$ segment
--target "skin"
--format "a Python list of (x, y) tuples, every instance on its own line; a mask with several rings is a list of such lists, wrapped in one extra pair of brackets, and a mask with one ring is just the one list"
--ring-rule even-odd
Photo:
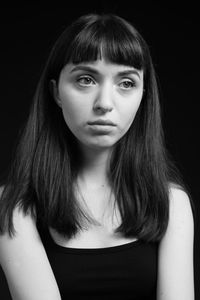
[[(54, 94), (57, 104), (61, 106), (66, 123), (70, 129), (86, 150), (89, 148), (95, 151), (99, 151), (113, 147), (116, 142), (127, 132), (133, 121), (141, 101), (143, 93), (143, 71), (139, 71), (132, 67), (115, 64), (113, 64), (103, 59), (90, 63), (82, 63), (78, 65), (67, 64), (61, 72), (59, 80), (58, 87), (55, 86), (55, 81), (53, 81), (54, 87)], [(88, 121), (94, 121), (98, 119), (109, 119), (117, 125), (107, 129), (103, 128), (95, 129), (88, 125)], [(120, 72), (130, 71), (134, 73), (126, 74), (120, 75)], [(91, 68), (86, 71), (85, 68)]]
[[(94, 62), (75, 65), (71, 63), (66, 65), (61, 72), (57, 86), (54, 80), (52, 80), (52, 87), (55, 100), (62, 110), (65, 122), (79, 142), (82, 150), (83, 164), (83, 168), (79, 176), (82, 186), (93, 189), (102, 186), (108, 185), (107, 178), (107, 168), (111, 152), (116, 143), (127, 131), (131, 125), (134, 119), (142, 99), (143, 91), (143, 72), (132, 67), (112, 63), (103, 59)], [(105, 129), (105, 125), (100, 128), (96, 129), (88, 125), (88, 122), (97, 120), (98, 119), (110, 120), (117, 125)], [(131, 73), (120, 74), (126, 71), (131, 71)]]

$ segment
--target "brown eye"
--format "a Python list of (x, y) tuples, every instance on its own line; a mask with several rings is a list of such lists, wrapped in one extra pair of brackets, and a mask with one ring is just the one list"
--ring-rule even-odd
[(126, 80), (122, 81), (119, 85), (122, 89), (131, 89), (135, 87), (136, 86), (135, 82), (134, 82), (131, 80)]
[(78, 78), (77, 82), (82, 86), (89, 86), (95, 84), (94, 80), (89, 76), (82, 76)]

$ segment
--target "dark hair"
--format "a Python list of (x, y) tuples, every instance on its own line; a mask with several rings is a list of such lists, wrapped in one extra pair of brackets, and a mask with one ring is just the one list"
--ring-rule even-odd
[(26, 125), (22, 133), (5, 187), (1, 198), (0, 209), (0, 232), (8, 230), (10, 235), (14, 233), (12, 218), (13, 209), (18, 206), (26, 213), (30, 211), (45, 228), (50, 226), (62, 234), (70, 237), (83, 227), (84, 221), (91, 222), (95, 221), (78, 205), (73, 187), (80, 165), (80, 155), (77, 141), (67, 126), (61, 112), (52, 95), (49, 84), (51, 79), (58, 81), (61, 70), (69, 62), (77, 63), (94, 61), (103, 57), (113, 63), (131, 66), (144, 71), (144, 94), (135, 118), (127, 133), (118, 141), (114, 149), (110, 163), (110, 180), (120, 211), (123, 223), (115, 230), (122, 233), (126, 236), (134, 236), (147, 241), (159, 241), (164, 233), (168, 224), (169, 202), (169, 190), (173, 183), (186, 191), (184, 184), (175, 165), (167, 152), (164, 142), (156, 76), (147, 44), (138, 32), (130, 23), (115, 15), (109, 14), (98, 15), (91, 14), (81, 17), (69, 26), (60, 36), (53, 47), (39, 82), (37, 88)]

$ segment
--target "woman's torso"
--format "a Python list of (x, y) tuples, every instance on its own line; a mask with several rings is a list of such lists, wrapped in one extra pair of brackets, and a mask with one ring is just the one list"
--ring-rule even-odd
[(44, 231), (39, 230), (45, 248), (52, 268), (59, 287), (62, 299), (106, 299), (113, 300), (122, 299), (124, 300), (133, 299), (141, 300), (146, 299), (151, 300), (156, 299), (157, 263), (157, 243), (145, 243), (134, 238), (127, 238), (113, 234), (112, 230), (94, 227), (86, 231), (82, 231), (76, 238), (68, 240), (62, 237), (52, 229)]

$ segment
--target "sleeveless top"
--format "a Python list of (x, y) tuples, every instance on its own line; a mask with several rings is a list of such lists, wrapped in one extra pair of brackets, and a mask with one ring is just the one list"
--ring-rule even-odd
[(121, 245), (104, 248), (71, 248), (58, 245), (53, 239), (48, 231), (42, 232), (39, 230), (46, 252), (59, 288), (62, 300), (80, 299), (83, 300), (115, 300), (156, 300), (157, 266), (157, 255), (158, 243), (149, 243), (138, 240)]

